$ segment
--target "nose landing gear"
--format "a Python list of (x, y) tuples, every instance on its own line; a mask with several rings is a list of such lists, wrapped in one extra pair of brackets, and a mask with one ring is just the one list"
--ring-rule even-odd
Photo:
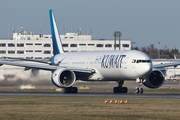
[(138, 84), (139, 82), (139, 86), (135, 88), (135, 93), (137, 94), (141, 93), (139, 94), (143, 94), (143, 88), (141, 87), (144, 80), (144, 79), (137, 78), (136, 81)]
[(137, 94), (141, 93), (139, 94), (143, 94), (143, 88), (136, 87), (135, 89), (135, 93)]
[(135, 88), (135, 93), (137, 94), (141, 93), (139, 94), (143, 94), (143, 88), (141, 87), (144, 80), (142, 79), (137, 78), (136, 81), (137, 82), (139, 83), (139, 86)]

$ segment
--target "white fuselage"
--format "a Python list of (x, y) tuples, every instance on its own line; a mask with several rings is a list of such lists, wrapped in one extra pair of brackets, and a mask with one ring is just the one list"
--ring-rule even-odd
[[(80, 67), (86, 69), (93, 69), (97, 72), (87, 79), (90, 80), (102, 80), (109, 81), (128, 80), (135, 80), (138, 78), (146, 78), (152, 71), (152, 63), (150, 57), (145, 54), (139, 51), (125, 50), (123, 51), (104, 51), (84, 52), (75, 52), (59, 54), (51, 58), (51, 60), (54, 64), (59, 66), (61, 67), (65, 66), (66, 67), (75, 67), (79, 68)], [(139, 61), (138, 63), (136, 62)]]

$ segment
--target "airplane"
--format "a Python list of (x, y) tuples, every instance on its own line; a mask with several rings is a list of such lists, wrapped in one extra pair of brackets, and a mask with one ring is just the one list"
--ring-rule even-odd
[[(163, 72), (159, 68), (169, 67), (173, 66), (175, 67), (180, 65), (180, 62), (174, 62), (161, 64), (153, 65), (150, 57), (146, 54), (140, 51), (132, 50), (124, 50), (102, 51), (98, 51), (76, 52), (64, 52), (64, 51), (56, 23), (54, 15), (52, 10), (49, 10), (50, 22), (52, 38), (53, 48), (53, 53), (55, 55), (51, 57), (48, 61), (42, 60), (29, 59), (19, 58), (3, 57), (0, 61), (0, 66), (4, 64), (10, 65), (17, 66), (25, 67), (25, 70), (32, 69), (36, 69), (47, 70), (52, 72), (51, 79), (52, 83), (56, 86), (64, 89), (64, 93), (77, 93), (78, 91), (77, 87), (73, 87), (76, 81), (76, 80), (89, 81), (116, 81), (119, 85), (113, 89), (113, 93), (127, 93), (128, 91), (127, 87), (123, 87), (124, 81), (127, 80), (132, 80), (140, 83), (136, 89), (136, 93), (143, 93), (143, 88), (140, 86), (143, 84), (149, 88), (158, 88), (163, 85), (165, 79)], [(16, 61), (16, 60), (31, 61), (31, 63), (25, 63)], [(33, 62), (40, 63), (42, 64), (36, 64)], [(8, 59), (16, 59), (13, 61)]]

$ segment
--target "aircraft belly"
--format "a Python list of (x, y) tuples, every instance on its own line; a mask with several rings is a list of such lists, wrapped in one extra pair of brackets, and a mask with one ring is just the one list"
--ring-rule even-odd
[(102, 75), (105, 81), (106, 80), (110, 80), (114, 81), (119, 80), (123, 80), (124, 79), (124, 75), (121, 70), (115, 69), (104, 69), (100, 70), (100, 72)]
[(102, 72), (102, 76), (103, 76), (105, 80), (132, 80), (138, 78), (138, 74), (133, 70), (125, 69), (107, 69), (109, 70), (104, 70), (106, 71)]

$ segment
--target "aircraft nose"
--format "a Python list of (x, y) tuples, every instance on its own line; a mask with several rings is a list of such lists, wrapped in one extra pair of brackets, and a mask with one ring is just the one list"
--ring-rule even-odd
[(146, 76), (150, 75), (150, 74), (152, 71), (152, 64), (143, 64), (141, 67), (141, 71), (140, 69), (139, 73), (142, 77), (146, 77)]

